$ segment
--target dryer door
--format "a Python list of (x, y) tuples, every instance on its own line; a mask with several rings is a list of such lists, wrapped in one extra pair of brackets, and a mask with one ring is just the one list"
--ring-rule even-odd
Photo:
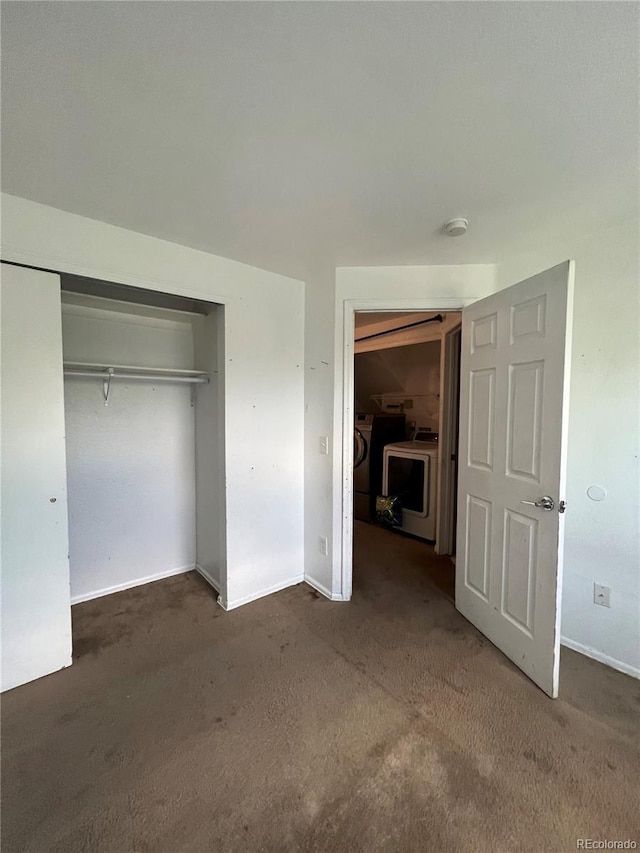
[(355, 428), (354, 433), (354, 488), (356, 492), (368, 493), (370, 484), (369, 455), (369, 443), (366, 437), (359, 429)]
[(386, 462), (385, 491), (387, 495), (397, 495), (401, 498), (403, 513), (424, 518), (429, 514), (429, 486), (430, 458), (427, 454), (418, 456), (407, 453), (389, 451), (386, 456)]
[(355, 428), (354, 431), (354, 471), (362, 464), (366, 457), (367, 451), (367, 443), (359, 429)]

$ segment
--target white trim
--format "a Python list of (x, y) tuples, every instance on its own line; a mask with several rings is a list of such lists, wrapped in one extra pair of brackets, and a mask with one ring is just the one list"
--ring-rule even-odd
[(221, 589), (220, 582), (214, 579), (203, 567), (196, 563), (194, 567), (197, 572), (209, 583), (216, 592), (220, 593)]
[(304, 579), (307, 584), (331, 601), (343, 601), (342, 594), (332, 594), (329, 589), (319, 582), (307, 576)]
[(305, 580), (304, 573), (293, 578), (244, 597), (239, 598), (225, 604), (219, 595), (218, 602), (227, 612), (243, 605), (298, 584)]
[[(458, 455), (458, 449), (454, 440), (459, 424), (459, 399), (454, 401), (454, 390), (460, 378), (461, 315), (460, 322), (453, 327), (443, 332), (441, 345), (440, 364), (439, 450), (437, 469), (437, 480), (435, 550), (436, 554), (449, 555), (453, 553), (456, 537), (455, 525), (453, 517), (453, 501), (457, 488), (457, 480), (452, 484), (452, 455)], [(456, 346), (455, 341), (459, 335), (459, 341)]]
[(190, 565), (171, 569), (138, 579), (126, 582), (92, 592), (71, 597), (71, 606), (87, 601), (102, 597), (136, 587), (194, 570), (196, 566), (192, 564)]
[[(569, 447), (569, 423), (571, 367), (573, 351), (573, 317), (575, 282), (575, 260), (569, 259), (564, 263), (568, 264), (565, 327), (564, 365), (562, 391), (562, 410), (560, 430), (560, 461), (558, 501), (566, 500), (567, 490), (567, 474)], [(564, 576), (565, 531), (566, 516), (562, 512), (558, 517), (558, 557), (556, 583), (557, 587), (555, 630), (554, 635), (554, 656), (553, 679), (557, 691), (560, 680), (560, 646), (563, 641), (561, 630), (562, 612), (562, 599)]]
[(570, 649), (608, 666), (614, 669), (637, 679), (640, 679), (640, 669), (631, 665), (618, 660), (604, 653), (563, 636), (561, 638), (561, 644)]
[(339, 457), (341, 476), (340, 519), (335, 521), (334, 558), (339, 561), (340, 575), (340, 599), (350, 601), (352, 592), (353, 552), (353, 491), (352, 482), (353, 460), (354, 387), (355, 311), (400, 311), (431, 312), (462, 311), (464, 307), (477, 301), (477, 297), (386, 298), (359, 298), (342, 300), (342, 318), (339, 322), (340, 305), (337, 305), (336, 354), (335, 399), (339, 408), (334, 424), (334, 446)]

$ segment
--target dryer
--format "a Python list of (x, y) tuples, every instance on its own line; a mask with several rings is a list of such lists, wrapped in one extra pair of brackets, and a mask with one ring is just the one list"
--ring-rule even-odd
[(389, 444), (384, 448), (383, 469), (383, 495), (399, 495), (402, 503), (402, 531), (434, 542), (436, 533), (437, 477), (438, 455), (437, 434), (421, 433), (414, 440)]

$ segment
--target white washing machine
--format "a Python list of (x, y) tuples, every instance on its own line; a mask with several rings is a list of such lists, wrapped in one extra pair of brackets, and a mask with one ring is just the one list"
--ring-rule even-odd
[(434, 435), (425, 440), (418, 439), (385, 445), (384, 451), (383, 476), (383, 495), (399, 495), (402, 502), (402, 530), (413, 535), (429, 540), (434, 541), (436, 533), (437, 478), (438, 448)]

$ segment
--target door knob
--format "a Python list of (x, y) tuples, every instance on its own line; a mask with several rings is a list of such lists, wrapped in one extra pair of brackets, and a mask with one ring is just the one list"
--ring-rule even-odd
[(549, 496), (543, 496), (543, 497), (535, 501), (522, 500), (521, 503), (524, 504), (534, 506), (542, 509), (546, 511), (550, 511), (554, 509), (555, 503), (553, 499)]

